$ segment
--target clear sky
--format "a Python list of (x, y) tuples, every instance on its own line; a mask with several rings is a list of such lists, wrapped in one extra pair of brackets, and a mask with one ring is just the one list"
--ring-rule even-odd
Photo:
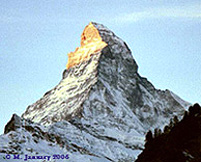
[(0, 134), (3, 133), (4, 126), (9, 120), (14, 112), (20, 115), (25, 111), (27, 106), (33, 103), (38, 99), (42, 97), (44, 93), (54, 87), (61, 79), (62, 73), (65, 68), (67, 61), (67, 53), (75, 50), (76, 47), (80, 45), (80, 36), (84, 28), (91, 20), (105, 25), (126, 42), (132, 51), (133, 55), (139, 66), (139, 72), (142, 76), (146, 77), (154, 84), (156, 88), (171, 90), (182, 98), (192, 103), (196, 102), (201, 103), (201, 1), (191, 0), (170, 0), (166, 1), (160, 0), (88, 0), (22, 0), (0, 0)]

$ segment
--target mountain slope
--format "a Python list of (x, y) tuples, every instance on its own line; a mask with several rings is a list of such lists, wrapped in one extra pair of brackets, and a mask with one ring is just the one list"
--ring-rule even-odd
[[(111, 31), (104, 26), (96, 23), (90, 23), (84, 30), (81, 39), (81, 47), (77, 48), (74, 52), (69, 53), (69, 57), (66, 70), (64, 71), (62, 80), (56, 87), (49, 91), (39, 100), (35, 103), (29, 106), (23, 115), (21, 121), (27, 119), (40, 125), (45, 125), (48, 133), (53, 133), (57, 136), (62, 137), (64, 141), (64, 145), (70, 145), (81, 148), (77, 151), (71, 152), (73, 157), (79, 154), (89, 155), (114, 161), (133, 161), (143, 148), (144, 140), (144, 136), (148, 129), (161, 128), (170, 121), (168, 120), (176, 115), (182, 116), (188, 103), (181, 99), (169, 90), (158, 90), (145, 78), (141, 77), (138, 73), (138, 66), (136, 62), (133, 58), (130, 50), (124, 41), (119, 38)], [(1, 147), (0, 152), (6, 152), (8, 148), (3, 150)], [(84, 152), (79, 150), (85, 150)]]

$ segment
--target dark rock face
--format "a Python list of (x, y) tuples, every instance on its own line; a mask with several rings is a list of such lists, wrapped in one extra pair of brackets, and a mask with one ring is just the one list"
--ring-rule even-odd
[(146, 142), (144, 151), (139, 156), (136, 162), (188, 162), (200, 162), (201, 160), (201, 108), (198, 104), (194, 104), (196, 105), (190, 107), (188, 112), (186, 112), (184, 117), (183, 118), (180, 122), (176, 122), (175, 118), (173, 123), (172, 121), (168, 126), (165, 127), (164, 133), (160, 134), (155, 133), (153, 139), (150, 131), (147, 135), (147, 142)]
[(63, 79), (67, 78), (68, 74), (68, 70), (66, 69), (63, 71), (62, 78)]
[(11, 119), (6, 125), (4, 130), (4, 134), (6, 134), (11, 131), (16, 131), (16, 129), (20, 128), (22, 123), (21, 122), (21, 118), (15, 114), (14, 113)]
[[(101, 24), (92, 23), (107, 46), (100, 50), (95, 50), (92, 42), (85, 51), (95, 51), (90, 54), (90, 58), (72, 66), (68, 69), (64, 70), (61, 82), (54, 88), (46, 93), (43, 97), (33, 104), (28, 107), (22, 116), (22, 120), (26, 121), (30, 120), (38, 125), (46, 125), (41, 129), (43, 133), (38, 133), (42, 140), (45, 140), (47, 149), (52, 149), (49, 143), (49, 139), (44, 136), (50, 136), (54, 134), (61, 143), (53, 148), (60, 147), (60, 145), (65, 146), (64, 151), (70, 152), (74, 158), (79, 158), (86, 155), (85, 161), (92, 159), (107, 161), (120, 161), (129, 162), (134, 160), (144, 147), (144, 140), (145, 134), (149, 129), (162, 128), (174, 115), (182, 116), (188, 103), (181, 99), (169, 90), (158, 90), (145, 78), (141, 77), (138, 71), (138, 66), (125, 42), (118, 37), (111, 31)], [(23, 126), (19, 129), (10, 129), (6, 128), (8, 134), (13, 134), (20, 139), (23, 133), (30, 141), (34, 141), (36, 135), (33, 136), (33, 131), (38, 131), (29, 126)], [(43, 152), (38, 149), (29, 142), (27, 144), (36, 152)], [(7, 141), (12, 142), (12, 139), (6, 136)], [(4, 151), (9, 148), (3, 145)], [(26, 154), (26, 149), (21, 152)], [(83, 37), (84, 40), (92, 40)], [(20, 134), (17, 130), (24, 132)], [(39, 146), (41, 140), (36, 144)]]

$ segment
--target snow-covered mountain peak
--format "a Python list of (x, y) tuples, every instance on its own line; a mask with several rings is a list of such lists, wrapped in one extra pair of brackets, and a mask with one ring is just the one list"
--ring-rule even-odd
[[(46, 126), (42, 132), (62, 139), (62, 150), (64, 145), (70, 147), (64, 147), (75, 157), (82, 154), (86, 155), (89, 161), (95, 157), (108, 161), (133, 161), (143, 148), (145, 134), (149, 129), (162, 128), (165, 124), (169, 123), (170, 118), (176, 116), (182, 116), (188, 103), (184, 101), (173, 93), (167, 90), (158, 90), (145, 78), (140, 76), (138, 72), (138, 66), (125, 42), (118, 37), (111, 31), (102, 25), (92, 22), (84, 30), (81, 37), (81, 46), (69, 55), (67, 66), (63, 73), (63, 77), (59, 84), (49, 91), (45, 93), (43, 97), (33, 104), (27, 107), (26, 111), (22, 116), (21, 120), (16, 115), (13, 120), (20, 125), (20, 129), (31, 138), (33, 132), (24, 128), (23, 123), (16, 121), (21, 121), (33, 125), (30, 121), (36, 123), (37, 127), (40, 125)], [(5, 152), (9, 151), (5, 144), (1, 149)], [(48, 140), (41, 136), (40, 140)], [(16, 136), (20, 136), (18, 131)], [(9, 142), (6, 135), (7, 142)]]
[[(132, 56), (131, 52), (125, 42), (124, 42), (108, 29), (102, 25), (95, 23), (91, 23), (87, 26), (86, 26), (81, 36), (81, 46), (73, 52), (69, 53), (68, 57), (67, 69), (65, 70), (63, 80), (53, 89), (44, 95), (45, 96), (34, 104), (28, 107), (26, 111), (22, 116), (36, 122), (39, 122), (47, 125), (57, 121), (65, 120), (69, 120), (75, 116), (81, 116), (83, 109), (83, 105), (89, 96), (89, 94), (91, 91), (92, 87), (100, 81), (101, 85), (103, 83), (111, 87), (114, 85), (118, 89), (125, 88), (125, 90), (131, 86), (134, 87), (132, 84), (128, 84), (125, 82), (136, 82), (135, 78), (137, 75), (137, 65), (135, 61)], [(125, 86), (120, 83), (126, 84)]]
[(76, 48), (77, 49), (73, 52), (68, 53), (68, 58), (67, 69), (72, 68), (77, 65), (81, 64), (82, 62), (90, 60), (91, 56), (95, 53), (99, 52), (100, 51), (106, 46), (107, 46), (107, 43), (103, 42), (101, 37), (98, 31), (92, 23), (88, 23), (90, 24), (86, 26), (81, 36), (81, 46)]

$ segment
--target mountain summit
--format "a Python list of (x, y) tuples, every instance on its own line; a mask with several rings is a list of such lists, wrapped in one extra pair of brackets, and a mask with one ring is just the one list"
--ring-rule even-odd
[[(133, 161), (141, 151), (143, 149), (145, 133), (150, 129), (161, 128), (168, 123), (170, 119), (176, 115), (181, 117), (189, 103), (184, 101), (172, 92), (168, 90), (157, 90), (147, 79), (140, 76), (138, 72), (138, 66), (132, 55), (130, 50), (125, 42), (118, 37), (111, 31), (103, 25), (92, 22), (84, 29), (81, 38), (81, 46), (73, 52), (69, 53), (67, 67), (63, 73), (63, 77), (59, 84), (51, 90), (45, 93), (43, 97), (33, 104), (28, 107), (21, 118), (15, 115), (5, 128), (5, 134), (0, 137), (6, 141), (3, 145), (0, 140), (0, 152), (7, 153), (10, 151), (8, 142), (12, 143), (13, 139), (9, 135), (13, 133), (20, 138), (15, 142), (23, 155), (31, 150), (22, 149), (23, 145), (31, 147), (32, 153), (51, 154), (59, 148), (61, 153), (65, 152), (69, 152), (70, 156), (69, 160), (76, 161), (75, 159), (82, 159), (82, 161), (97, 161), (97, 159), (101, 161)], [(19, 142), (23, 133), (25, 137), (29, 136), (29, 140), (23, 140), (26, 145)], [(47, 149), (45, 150), (38, 149), (42, 142)], [(15, 153), (20, 151), (14, 149)], [(33, 144), (35, 140), (38, 141)]]
[(97, 52), (102, 50), (105, 46), (107, 46), (106, 42), (103, 41), (98, 31), (92, 23), (90, 23), (84, 30), (81, 36), (81, 47), (76, 48), (75, 52), (71, 52), (68, 54), (68, 58), (67, 69), (68, 69), (85, 61), (89, 60), (92, 54), (97, 53)]
[[(72, 117), (81, 115), (83, 109), (83, 105), (85, 101), (89, 98), (92, 89), (95, 85), (99, 85), (106, 90), (103, 90), (109, 93), (106, 95), (111, 95), (107, 102), (115, 102), (114, 97), (110, 89), (113, 91), (118, 88), (120, 90), (126, 91), (133, 87), (129, 82), (135, 81), (135, 76), (137, 73), (137, 65), (134, 60), (132, 56), (130, 51), (127, 46), (122, 40), (117, 37), (108, 29), (101, 25), (94, 23), (90, 23), (84, 30), (81, 37), (81, 47), (77, 48), (75, 51), (68, 54), (68, 59), (67, 68), (64, 72), (63, 80), (52, 90), (46, 93), (43, 98), (42, 98), (34, 104), (28, 107), (26, 111), (23, 115), (24, 119), (25, 118), (31, 119), (32, 121), (41, 123), (47, 125), (57, 121), (66, 120), (70, 120)], [(111, 88), (107, 87), (106, 87), (107, 83)], [(124, 96), (118, 96), (122, 98)]]

